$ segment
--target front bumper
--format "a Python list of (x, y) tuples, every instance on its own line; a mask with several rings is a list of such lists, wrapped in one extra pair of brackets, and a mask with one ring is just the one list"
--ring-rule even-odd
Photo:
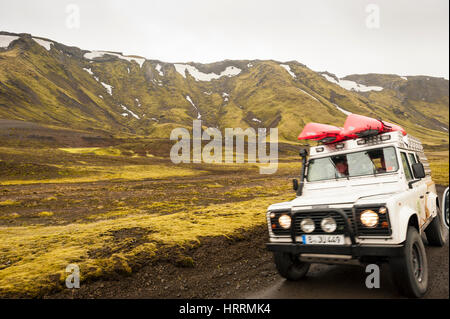
[[(345, 245), (316, 245), (304, 244), (297, 241), (298, 234), (295, 225), (291, 227), (290, 234), (291, 242), (282, 242), (278, 243), (272, 242), (267, 244), (267, 250), (275, 252), (285, 252), (295, 254), (303, 254), (334, 255), (351, 256), (352, 258), (371, 257), (387, 257), (404, 256), (404, 244), (392, 245), (359, 244), (356, 239), (358, 232), (358, 228), (351, 225), (352, 224), (343, 209), (336, 209), (322, 208), (320, 209), (316, 209), (308, 210), (307, 213), (333, 212), (340, 215), (345, 224), (343, 234), (350, 239), (350, 243)], [(291, 210), (290, 215), (293, 221), (297, 214), (301, 214), (306, 212), (292, 212)], [(356, 218), (356, 207), (352, 207), (353, 222)], [(358, 208), (365, 207), (363, 206), (358, 206)]]
[(371, 257), (389, 257), (404, 256), (404, 245), (362, 245), (356, 244), (342, 246), (330, 245), (308, 245), (296, 243), (269, 243), (265, 245), (269, 251), (276, 252), (284, 252), (294, 254), (302, 254), (309, 253), (307, 254), (340, 255), (352, 256), (352, 258)]

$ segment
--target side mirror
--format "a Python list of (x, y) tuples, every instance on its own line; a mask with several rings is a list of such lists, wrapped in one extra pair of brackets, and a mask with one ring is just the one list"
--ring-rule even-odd
[(443, 220), (445, 225), (449, 228), (449, 189), (448, 186), (444, 192), (442, 203), (442, 220)]
[(293, 184), (293, 190), (296, 191), (298, 190), (299, 186), (298, 180), (296, 179), (294, 179), (292, 180)]
[(415, 179), (421, 179), (425, 177), (425, 172), (424, 167), (422, 163), (414, 163), (412, 166), (413, 174)]
[(299, 156), (302, 158), (306, 157), (308, 154), (308, 153), (307, 149), (301, 149), (299, 152)]

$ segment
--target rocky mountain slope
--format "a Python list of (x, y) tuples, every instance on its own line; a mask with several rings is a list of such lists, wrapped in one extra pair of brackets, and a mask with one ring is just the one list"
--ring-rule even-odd
[(228, 60), (209, 64), (187, 63), (171, 63), (134, 56), (126, 56), (117, 52), (88, 51), (64, 45), (55, 41), (24, 34), (0, 32), (0, 119), (24, 120), (49, 125), (84, 130), (108, 132), (115, 135), (128, 135), (133, 134), (158, 138), (169, 138), (171, 129), (182, 126), (190, 129), (193, 119), (201, 119), (204, 126), (223, 129), (227, 127), (278, 127), (280, 140), (294, 141), (305, 124), (311, 121), (342, 125), (348, 111), (384, 119), (402, 125), (412, 134), (423, 139), (430, 146), (448, 145), (449, 111), (449, 83), (446, 79), (423, 76), (406, 76), (374, 74), (350, 75), (340, 79), (328, 72), (319, 73), (296, 61), (282, 62), (270, 60)]

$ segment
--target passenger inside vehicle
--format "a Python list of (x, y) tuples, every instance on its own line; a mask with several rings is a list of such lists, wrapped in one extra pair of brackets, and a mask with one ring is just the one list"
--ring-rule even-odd
[(345, 157), (341, 159), (338, 159), (335, 163), (336, 169), (339, 175), (338, 177), (343, 177), (348, 176), (348, 165), (346, 160)]

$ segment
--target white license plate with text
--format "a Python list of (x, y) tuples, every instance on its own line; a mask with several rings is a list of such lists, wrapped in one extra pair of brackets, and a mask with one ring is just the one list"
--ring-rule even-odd
[(302, 236), (303, 244), (318, 245), (344, 245), (345, 243), (345, 239), (344, 235), (304, 235)]

